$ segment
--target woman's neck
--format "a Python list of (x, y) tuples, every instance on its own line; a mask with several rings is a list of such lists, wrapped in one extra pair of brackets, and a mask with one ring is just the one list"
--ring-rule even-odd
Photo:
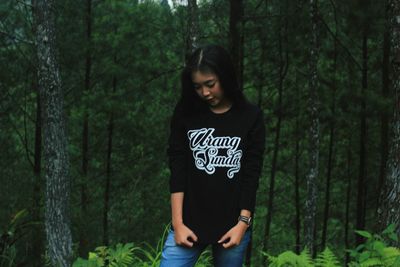
[(231, 108), (232, 104), (233, 104), (231, 100), (225, 99), (226, 100), (222, 101), (221, 102), (219, 105), (215, 106), (209, 106), (210, 110), (215, 113), (217, 114), (226, 112), (227, 111)]

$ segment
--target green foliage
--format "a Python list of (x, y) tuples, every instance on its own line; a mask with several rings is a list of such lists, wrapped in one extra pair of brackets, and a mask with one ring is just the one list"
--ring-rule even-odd
[(138, 249), (137, 247), (137, 254), (134, 256), (137, 263), (140, 263), (140, 266), (153, 267), (158, 266), (160, 262), (163, 245), (170, 226), (170, 224), (168, 224), (164, 229), (163, 233), (161, 237), (158, 241), (156, 247), (154, 248), (148, 243), (147, 242), (143, 242), (144, 246), (144, 248), (139, 247)]
[[(136, 246), (132, 243), (123, 244), (119, 243), (114, 247), (101, 246), (96, 248), (94, 252), (89, 252), (88, 259), (83, 259), (79, 257), (73, 264), (73, 267), (129, 267), (133, 266), (148, 267), (155, 267), (160, 265), (161, 256), (162, 250), (169, 227), (168, 224), (164, 229), (163, 235), (159, 240), (155, 248), (146, 242), (143, 243), (143, 246)], [(205, 250), (200, 256), (198, 261), (195, 267), (205, 267), (210, 265), (212, 258), (210, 250)]]
[(380, 234), (372, 234), (366, 231), (362, 231), (358, 230), (356, 233), (366, 238), (366, 241), (353, 250), (347, 250), (350, 252), (350, 256), (356, 260), (352, 261), (349, 266), (354, 267), (367, 267), (374, 266), (395, 267), (400, 266), (400, 249), (395, 247), (389, 246), (388, 244), (393, 241), (398, 241), (398, 238), (394, 231), (395, 231), (395, 225), (391, 224)]
[(118, 243), (115, 247), (111, 247), (101, 246), (96, 248), (94, 252), (90, 252), (87, 260), (79, 258), (73, 263), (73, 267), (102, 267), (106, 266), (113, 267), (126, 267), (131, 266), (134, 262), (134, 258), (133, 254), (134, 250), (140, 248), (134, 247), (133, 243), (129, 243), (125, 244)]
[(266, 253), (262, 253), (266, 256), (267, 256), (271, 267), (275, 267), (287, 265), (292, 266), (297, 266), (297, 261), (300, 256), (291, 251), (286, 251), (275, 257)]
[[(395, 247), (388, 246), (388, 241), (395, 241), (399, 240), (394, 231), (396, 227), (392, 224), (387, 227), (381, 234), (372, 234), (366, 231), (357, 230), (356, 233), (366, 238), (366, 241), (353, 250), (348, 250), (354, 261), (350, 262), (348, 266), (351, 267), (369, 267), (373, 266), (386, 267), (396, 267), (400, 266), (400, 249)], [(306, 247), (299, 255), (291, 251), (287, 251), (283, 252), (277, 256), (273, 256), (265, 252), (261, 252), (263, 256), (267, 256), (271, 267), (337, 267), (341, 266), (339, 261), (333, 252), (327, 247), (323, 251), (318, 254), (314, 261)]]
[(306, 247), (299, 255), (291, 251), (286, 251), (282, 253), (275, 257), (263, 252), (261, 253), (266, 256), (267, 256), (270, 263), (269, 266), (274, 267), (339, 267), (339, 261), (333, 253), (329, 248), (325, 248), (325, 250), (318, 254), (316, 259), (313, 260), (308, 249)]
[(317, 257), (315, 261), (315, 266), (326, 267), (336, 267), (340, 266), (338, 259), (336, 257), (332, 251), (327, 247), (317, 256)]

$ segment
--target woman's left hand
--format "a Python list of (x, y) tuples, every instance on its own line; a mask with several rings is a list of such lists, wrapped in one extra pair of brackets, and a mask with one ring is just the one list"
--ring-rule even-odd
[[(239, 245), (248, 227), (244, 222), (239, 221), (239, 222), (226, 233), (222, 236), (218, 242), (218, 243), (222, 243), (223, 248), (228, 248)], [(228, 240), (229, 238), (229, 242), (223, 243)]]

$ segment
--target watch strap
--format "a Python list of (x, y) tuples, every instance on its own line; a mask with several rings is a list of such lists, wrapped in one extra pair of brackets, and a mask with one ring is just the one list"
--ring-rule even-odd
[(249, 226), (250, 226), (252, 221), (251, 219), (252, 219), (251, 217), (239, 215), (238, 220), (239, 221), (241, 221), (245, 223)]

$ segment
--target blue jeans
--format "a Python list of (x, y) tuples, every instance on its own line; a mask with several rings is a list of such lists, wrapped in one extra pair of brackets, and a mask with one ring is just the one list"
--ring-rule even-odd
[[(198, 244), (190, 248), (188, 247), (177, 245), (174, 239), (174, 231), (170, 229), (162, 251), (160, 267), (193, 267), (201, 254), (208, 245), (204, 245)], [(251, 237), (251, 232), (249, 228), (245, 233), (239, 245), (226, 249), (220, 244), (212, 244), (212, 253), (214, 266), (219, 267), (242, 267), (243, 260), (246, 249)]]

